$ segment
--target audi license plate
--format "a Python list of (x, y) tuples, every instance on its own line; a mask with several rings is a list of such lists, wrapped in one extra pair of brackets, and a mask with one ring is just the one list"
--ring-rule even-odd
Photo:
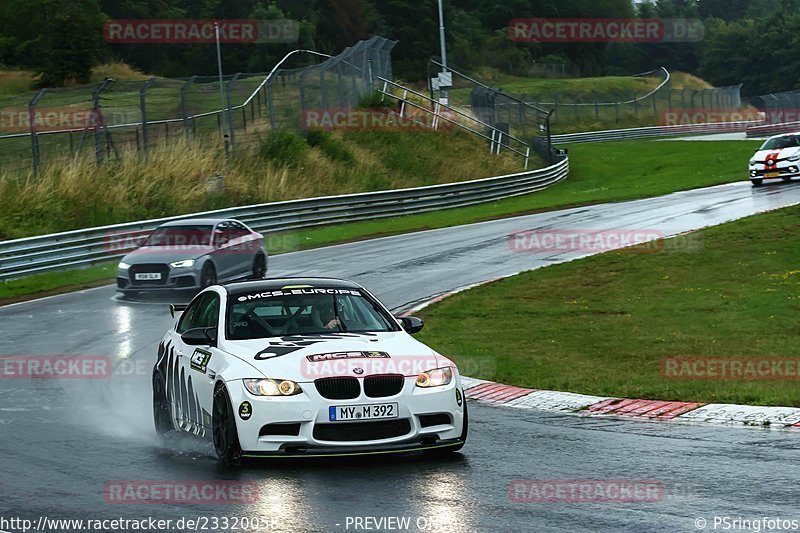
[(161, 273), (136, 273), (135, 276), (135, 280), (140, 281), (161, 280), (162, 278)]
[(355, 405), (347, 406), (329, 406), (329, 421), (341, 421), (364, 420), (398, 418), (398, 403), (387, 403), (385, 404)]

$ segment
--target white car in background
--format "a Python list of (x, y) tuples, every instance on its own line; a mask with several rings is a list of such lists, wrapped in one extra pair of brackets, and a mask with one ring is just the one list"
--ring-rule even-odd
[(215, 285), (202, 291), (189, 305), (176, 308), (184, 313), (160, 343), (153, 375), (153, 401), (155, 428), (159, 434), (180, 431), (211, 438), (218, 457), (226, 463), (238, 463), (242, 458), (370, 454), (420, 451), (436, 454), (457, 451), (466, 443), (469, 415), (457, 365), (410, 336), (422, 329), (422, 321), (413, 317), (396, 318), (364, 288), (350, 281), (320, 278), (292, 278)]
[(760, 186), (764, 179), (779, 178), (788, 181), (795, 177), (800, 176), (800, 132), (795, 132), (769, 137), (756, 152), (749, 162), (749, 176), (753, 186)]

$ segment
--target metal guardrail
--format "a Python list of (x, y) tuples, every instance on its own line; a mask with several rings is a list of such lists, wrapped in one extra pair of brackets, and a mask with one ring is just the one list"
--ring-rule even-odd
[(671, 125), (609, 130), (552, 135), (552, 143), (566, 144), (633, 139), (700, 133), (720, 133), (745, 132), (748, 127), (754, 126), (759, 123), (753, 121), (706, 123), (698, 124)]
[(37, 273), (65, 270), (119, 258), (136, 246), (156, 227), (168, 221), (196, 218), (235, 218), (262, 232), (273, 232), (338, 223), (376, 219), (481, 203), (534, 192), (545, 188), (566, 178), (569, 172), (569, 161), (565, 156), (560, 162), (542, 169), (470, 181), (414, 188), (295, 200), (232, 208), (173, 217), (100, 227), (0, 242), (0, 281), (18, 278)]
[[(436, 131), (443, 123), (460, 128), (484, 139), (489, 142), (490, 153), (499, 155), (502, 147), (524, 158), (524, 169), (528, 168), (530, 153), (530, 146), (523, 141), (495, 127), (457, 109), (441, 103), (423, 94), (389, 80), (381, 77), (376, 78), (384, 84), (378, 91), (383, 95), (393, 98), (401, 103), (400, 116), (405, 116), (407, 107), (413, 108), (421, 112), (433, 116), (432, 125), (420, 124)], [(414, 101), (410, 96), (414, 97), (425, 105)], [(491, 135), (485, 133), (481, 130), (491, 132)], [(393, 91), (400, 91), (399, 95)]]
[(750, 126), (746, 129), (746, 137), (761, 137), (800, 131), (800, 121), (791, 121), (793, 122), (788, 122), (769, 124), (758, 124)]

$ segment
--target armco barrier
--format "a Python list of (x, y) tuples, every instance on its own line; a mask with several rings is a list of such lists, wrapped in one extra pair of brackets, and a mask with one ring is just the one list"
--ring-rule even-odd
[(566, 178), (569, 172), (569, 160), (565, 157), (560, 161), (546, 168), (514, 174), (470, 181), (415, 188), (296, 200), (224, 209), (181, 216), (86, 229), (0, 242), (0, 281), (18, 278), (37, 273), (70, 269), (121, 257), (126, 252), (114, 250), (108, 243), (141, 236), (167, 221), (194, 218), (232, 218), (240, 220), (259, 232), (275, 232), (322, 225), (382, 218), (482, 203), (537, 191)]
[(746, 131), (746, 135), (748, 138), (753, 137), (765, 137), (785, 133), (800, 131), (800, 122), (796, 121), (791, 122), (770, 124), (765, 124), (749, 126)]
[(566, 144), (634, 139), (691, 134), (745, 132), (748, 127), (756, 126), (759, 122), (749, 121), (729, 122), (657, 126), (588, 132), (572, 133), (552, 135), (552, 144)]

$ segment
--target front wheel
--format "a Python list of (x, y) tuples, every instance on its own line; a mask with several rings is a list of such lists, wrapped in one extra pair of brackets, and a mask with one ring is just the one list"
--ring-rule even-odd
[(201, 275), (201, 288), (204, 289), (217, 283), (217, 278), (216, 271), (214, 265), (210, 263), (206, 263), (203, 267)]
[(254, 259), (253, 270), (253, 278), (257, 280), (264, 279), (267, 272), (267, 268), (266, 259), (264, 255), (260, 254)]
[(763, 179), (759, 178), (755, 179), (751, 179), (752, 184), (754, 187), (758, 187), (762, 185), (763, 181)]
[(153, 374), (153, 414), (155, 430), (158, 435), (164, 436), (175, 431), (171, 418), (164, 378), (158, 373)]
[(216, 389), (214, 394), (212, 422), (213, 440), (215, 451), (219, 459), (226, 464), (231, 465), (239, 464), (241, 461), (242, 450), (241, 449), (233, 411), (227, 391), (224, 385), (220, 385)]
[(787, 176), (788, 177), (782, 177), (782, 179), (784, 182), (788, 182), (792, 181), (792, 178)]

